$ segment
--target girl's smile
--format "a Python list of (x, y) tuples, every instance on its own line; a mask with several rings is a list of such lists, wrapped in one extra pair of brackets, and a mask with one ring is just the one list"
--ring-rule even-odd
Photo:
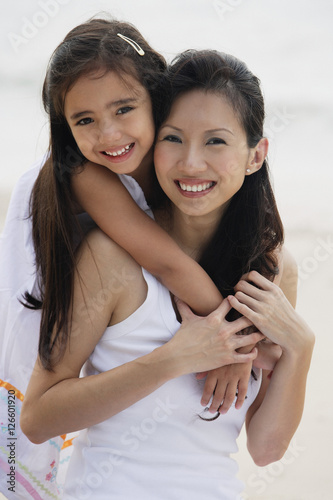
[(145, 159), (150, 162), (150, 154), (154, 138), (154, 126), (150, 96), (144, 87), (130, 75), (119, 76), (115, 73), (110, 71), (106, 73), (101, 72), (80, 77), (66, 95), (65, 100), (65, 115), (75, 140), (81, 152), (88, 160), (103, 165), (116, 173), (129, 174), (135, 171)]
[(114, 148), (110, 148), (107, 150), (99, 152), (107, 157), (105, 158), (112, 163), (119, 163), (128, 160), (133, 153), (135, 147), (135, 143), (134, 142), (123, 146), (118, 146)]

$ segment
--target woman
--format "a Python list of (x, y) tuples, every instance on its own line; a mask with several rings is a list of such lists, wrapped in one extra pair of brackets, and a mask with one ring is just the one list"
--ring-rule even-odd
[[(184, 323), (174, 336), (179, 327), (168, 291), (100, 231), (93, 231), (82, 245), (78, 257), (70, 341), (62, 358), (52, 353), (53, 372), (47, 371), (37, 362), (22, 410), (22, 428), (36, 443), (53, 435), (85, 428), (77, 439), (66, 482), (64, 499), (93, 498), (203, 498), (237, 499), (242, 487), (235, 478), (236, 466), (229, 455), (236, 450), (236, 439), (246, 417), (249, 451), (257, 464), (264, 465), (282, 457), (301, 418), (306, 380), (313, 347), (313, 333), (295, 312), (283, 293), (272, 281), (277, 273), (278, 259), (282, 264), (281, 285), (293, 304), (295, 300), (294, 282), (285, 279), (293, 265), (280, 249), (282, 231), (267, 175), (267, 140), (262, 137), (263, 103), (258, 81), (243, 64), (233, 58), (208, 51), (201, 53), (185, 53), (171, 67), (168, 77), (171, 81), (170, 106), (158, 133), (155, 152), (156, 171), (160, 184), (171, 201), (171, 207), (156, 212), (156, 218), (186, 253), (202, 262), (222, 293), (235, 287), (236, 295), (223, 302), (218, 311), (205, 318), (195, 317), (183, 303), (177, 303)], [(207, 413), (199, 406), (203, 382), (191, 374), (229, 362), (237, 340), (221, 342), (221, 338), (243, 326), (245, 317), (228, 323), (224, 319), (231, 306), (249, 319), (272, 342), (279, 345), (282, 353), (272, 373), (255, 369), (249, 385), (246, 401), (240, 411), (232, 407), (227, 414), (207, 422)], [(80, 368), (85, 364), (85, 378), (79, 379)], [(223, 356), (223, 348), (229, 349), (229, 355)]]

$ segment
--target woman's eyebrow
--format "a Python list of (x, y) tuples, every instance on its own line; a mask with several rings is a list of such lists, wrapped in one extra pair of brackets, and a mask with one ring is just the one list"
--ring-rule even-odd
[(235, 134), (229, 129), (222, 127), (223, 128), (218, 128), (214, 129), (206, 130), (206, 133), (213, 133), (223, 131), (227, 132), (233, 135)]
[[(127, 98), (125, 99), (121, 99), (107, 103), (105, 107), (107, 109), (114, 107), (136, 103), (139, 99), (137, 98)], [(94, 112), (91, 110), (84, 110), (77, 112), (73, 113), (70, 117), (71, 120), (75, 120), (87, 114), (91, 114)]]
[[(222, 127), (223, 128), (219, 128), (206, 130), (205, 131), (206, 134), (210, 134), (212, 133), (224, 131), (234, 135), (234, 134), (230, 129)], [(168, 127), (180, 132), (183, 130), (173, 125), (169, 124), (165, 123), (167, 124), (162, 125), (161, 128), (162, 129), (166, 127)]]
[(177, 127), (166, 123), (166, 124), (163, 125), (159, 128), (162, 129), (166, 127), (171, 128), (180, 132), (183, 130)]

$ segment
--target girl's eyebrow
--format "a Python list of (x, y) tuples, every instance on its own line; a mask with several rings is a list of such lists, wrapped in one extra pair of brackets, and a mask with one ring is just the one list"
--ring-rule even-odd
[[(106, 104), (105, 108), (108, 109), (112, 107), (115, 107), (129, 104), (133, 104), (137, 102), (139, 98), (127, 98), (125, 99), (121, 99), (116, 101), (112, 101)], [(70, 117), (71, 120), (75, 120), (87, 114), (91, 114), (94, 112), (91, 110), (85, 110), (74, 113)]]

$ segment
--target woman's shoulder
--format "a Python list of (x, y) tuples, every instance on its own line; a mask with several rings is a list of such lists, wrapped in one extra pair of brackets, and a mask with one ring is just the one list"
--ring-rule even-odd
[(80, 276), (83, 280), (91, 295), (103, 304), (103, 312), (108, 318), (108, 325), (119, 323), (128, 317), (142, 305), (146, 298), (147, 294), (147, 285), (143, 275), (141, 266), (130, 256), (130, 254), (111, 239), (98, 227), (89, 232), (83, 243), (78, 262)]
[(78, 261), (84, 256), (90, 255), (90, 259), (92, 259), (98, 267), (103, 267), (103, 275), (108, 274), (110, 269), (119, 268), (124, 266), (129, 267), (132, 269), (137, 268), (141, 270), (140, 266), (137, 263), (126, 250), (121, 247), (100, 229), (97, 227), (91, 230), (86, 236), (79, 249)]
[[(144, 282), (141, 267), (132, 257), (129, 253), (110, 238), (98, 227), (91, 230), (86, 236), (79, 249), (77, 256), (78, 271), (91, 289), (100, 290), (108, 290), (112, 284), (113, 293), (112, 291), (113, 302), (120, 299), (123, 294), (126, 299), (128, 293), (132, 293), (133, 286), (139, 287), (140, 282)], [(116, 281), (117, 287), (113, 286)]]
[(277, 283), (293, 306), (295, 307), (296, 303), (297, 294), (298, 274), (298, 268), (296, 260), (287, 248), (284, 245), (279, 251), (278, 255), (279, 267), (280, 270), (279, 275), (279, 283)]

